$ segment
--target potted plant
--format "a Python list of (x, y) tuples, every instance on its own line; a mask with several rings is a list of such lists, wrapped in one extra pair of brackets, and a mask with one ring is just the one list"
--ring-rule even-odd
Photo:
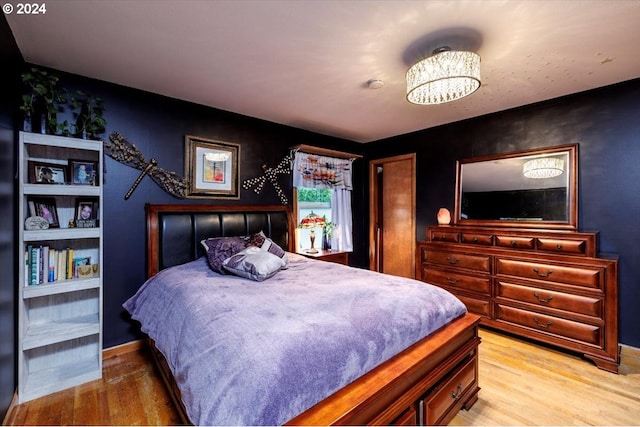
[(97, 135), (105, 132), (106, 122), (103, 116), (104, 108), (104, 104), (101, 98), (90, 95), (78, 90), (75, 95), (71, 100), (71, 107), (75, 110), (73, 114), (75, 119), (75, 136), (84, 138), (97, 139)]
[(327, 221), (326, 216), (322, 216), (325, 222), (325, 224), (322, 229), (322, 233), (323, 237), (322, 242), (322, 248), (325, 250), (330, 250), (331, 248), (331, 241), (334, 228), (334, 223), (329, 221)]
[(57, 113), (63, 111), (62, 107), (66, 102), (66, 94), (63, 88), (58, 87), (59, 77), (52, 73), (36, 68), (32, 68), (21, 75), (26, 91), (21, 98), (23, 102), (20, 108), (23, 112), (25, 116), (25, 121), (31, 121), (32, 131), (44, 133), (55, 134), (59, 131), (64, 133), (69, 124), (65, 121), (59, 125), (57, 121)]

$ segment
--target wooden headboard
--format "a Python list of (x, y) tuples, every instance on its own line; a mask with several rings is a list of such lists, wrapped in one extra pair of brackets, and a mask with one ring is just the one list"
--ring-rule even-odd
[(151, 277), (161, 270), (171, 266), (185, 263), (196, 259), (205, 254), (200, 242), (204, 238), (217, 237), (244, 236), (262, 231), (277, 244), (288, 251), (293, 251), (293, 235), (294, 229), (290, 208), (280, 205), (251, 206), (205, 205), (188, 205), (146, 204), (147, 242), (147, 277)]

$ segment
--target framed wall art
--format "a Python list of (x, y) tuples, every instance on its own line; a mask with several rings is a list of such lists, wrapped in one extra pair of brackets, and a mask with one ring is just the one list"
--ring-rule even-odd
[(97, 169), (97, 162), (82, 160), (75, 160), (69, 159), (69, 169), (71, 176), (71, 184), (78, 185), (96, 185)]
[(240, 145), (231, 143), (187, 135), (185, 139), (185, 176), (188, 181), (187, 198), (195, 198), (239, 199), (239, 175)]
[(49, 163), (34, 161), (28, 161), (29, 177), (29, 183), (56, 184), (65, 184), (67, 181), (67, 165)]

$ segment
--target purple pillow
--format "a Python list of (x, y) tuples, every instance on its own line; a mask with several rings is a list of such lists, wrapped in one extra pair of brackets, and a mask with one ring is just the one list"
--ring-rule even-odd
[(251, 244), (251, 236), (238, 236), (234, 237), (226, 237), (210, 238), (202, 240), (201, 243), (206, 251), (206, 255), (211, 269), (216, 272), (222, 274), (227, 274), (222, 265), (224, 260), (240, 252), (249, 246), (255, 246)]

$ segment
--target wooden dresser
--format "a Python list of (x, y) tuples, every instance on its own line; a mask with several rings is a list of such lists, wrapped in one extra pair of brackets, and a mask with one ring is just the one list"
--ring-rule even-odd
[(417, 243), (416, 278), (450, 290), (465, 303), (469, 311), (482, 316), (481, 324), (577, 352), (594, 361), (599, 368), (617, 373), (619, 363), (618, 340), (618, 303), (617, 258), (597, 256), (597, 233), (564, 231), (457, 226), (435, 226), (427, 228), (427, 240)]

